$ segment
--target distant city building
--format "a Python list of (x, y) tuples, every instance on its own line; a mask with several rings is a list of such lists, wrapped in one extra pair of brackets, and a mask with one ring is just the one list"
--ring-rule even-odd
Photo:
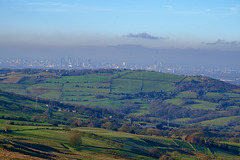
[(61, 58), (57, 60), (56, 59), (52, 60), (46, 59), (23, 59), (19, 58), (7, 59), (0, 59), (0, 68), (8, 68), (15, 69), (28, 68), (32, 68), (49, 69), (47, 68), (56, 69), (98, 69), (102, 68), (109, 69), (124, 69), (139, 70), (137, 69), (152, 71), (163, 72), (182, 75), (202, 75), (222, 80), (231, 83), (240, 85), (240, 67), (236, 66), (232, 67), (218, 67), (204, 66), (190, 65), (168, 64), (164, 64), (161, 62), (154, 61), (152, 64), (147, 64), (131, 63), (124, 61), (118, 63), (116, 62), (101, 62), (99, 61), (95, 62), (91, 59), (81, 59), (81, 62), (79, 57), (75, 58), (67, 56)]

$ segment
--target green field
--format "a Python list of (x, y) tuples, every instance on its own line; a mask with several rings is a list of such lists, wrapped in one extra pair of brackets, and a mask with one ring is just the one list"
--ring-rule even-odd
[(56, 91), (52, 90), (54, 91), (50, 91), (46, 93), (44, 93), (40, 95), (38, 95), (38, 97), (46, 99), (50, 99), (59, 100), (60, 96), (61, 96), (61, 92)]
[(203, 121), (200, 123), (205, 126), (214, 126), (212, 125), (217, 126), (226, 126), (229, 124), (227, 123), (231, 121), (232, 120), (236, 120), (234, 119), (240, 118), (240, 116), (231, 116), (233, 117), (229, 117), (217, 118), (213, 120)]
[(141, 91), (146, 92), (151, 92), (156, 91), (154, 92), (159, 92), (164, 91), (162, 92), (174, 91), (174, 86), (173, 88), (172, 83), (159, 81), (152, 81), (144, 80), (143, 83), (143, 90)]
[(215, 109), (217, 105), (217, 103), (214, 103), (206, 101), (198, 100), (194, 100), (194, 104), (193, 104), (188, 105), (184, 106), (192, 109), (204, 109), (211, 110), (215, 110)]
[[(0, 104), (0, 160), (2, 151), (14, 152), (46, 159), (51, 159), (51, 154), (56, 159), (145, 159), (159, 159), (162, 155), (177, 159), (236, 159), (240, 157), (229, 152), (225, 147), (232, 145), (238, 147), (238, 145), (230, 143), (239, 141), (239, 118), (240, 94), (235, 92), (238, 87), (205, 77), (187, 77), (157, 72), (137, 71), (103, 70), (103, 72), (91, 70), (53, 70), (49, 71), (33, 70), (24, 70), (24, 73), (12, 73), (0, 82)], [(81, 132), (82, 144), (77, 147), (71, 144), (69, 139), (77, 130)], [(17, 94), (9, 93), (2, 91), (9, 91)]]
[(168, 103), (170, 103), (176, 105), (181, 105), (182, 104), (182, 100), (180, 99), (169, 99), (165, 101)]
[(178, 119), (173, 120), (175, 121), (187, 121), (192, 119), (190, 118), (182, 118)]
[(186, 92), (181, 92), (174, 98), (188, 99), (193, 99), (197, 98), (196, 93), (194, 92), (184, 91)]
[(0, 90), (6, 91), (8, 92), (12, 92), (17, 94), (26, 95), (28, 94), (26, 89), (28, 86), (29, 85), (15, 84), (0, 84)]
[(88, 74), (90, 75), (74, 76), (63, 76), (62, 78), (56, 79), (49, 79), (44, 82), (48, 83), (100, 83), (109, 82), (112, 77), (117, 76), (114, 74)]
[(213, 92), (209, 92), (205, 94), (207, 95), (203, 96), (205, 97), (217, 100), (222, 99), (224, 99), (228, 97), (224, 95), (225, 94)]
[[(56, 100), (64, 103), (91, 106), (96, 106), (106, 108), (120, 109), (127, 106), (126, 101), (129, 100), (139, 108), (131, 112), (137, 115), (141, 115), (148, 114), (151, 101), (160, 100), (183, 108), (196, 109), (214, 110), (222, 104), (224, 103), (220, 101), (230, 101), (226, 104), (232, 104), (229, 109), (235, 107), (236, 110), (240, 104), (240, 95), (233, 90), (228, 92), (224, 91), (217, 91), (213, 86), (213, 91), (209, 88), (207, 88), (200, 97), (198, 86), (194, 87), (194, 86), (199, 84), (208, 86), (211, 81), (215, 86), (218, 82), (221, 88), (222, 84), (217, 81), (216, 82), (205, 77), (186, 77), (184, 76), (158, 72), (136, 71), (124, 70), (120, 71), (112, 70), (107, 73), (98, 71), (94, 73), (90, 70), (83, 73), (78, 76), (69, 74), (76, 72), (74, 70), (72, 71), (64, 71), (64, 74), (59, 74), (60, 71), (55, 72), (41, 71), (34, 72), (34, 74), (18, 73), (11, 73), (2, 84), (0, 80), (0, 90), (13, 92), (17, 94), (25, 95), (47, 99)], [(3, 114), (8, 114), (12, 112), (7, 111), (6, 113), (0, 113)], [(66, 76), (65, 72), (68, 72), (69, 76)], [(194, 88), (188, 88), (189, 85)], [(18, 78), (22, 78), (20, 82)], [(223, 113), (225, 111), (218, 111)], [(36, 107), (42, 108), (37, 105)], [(33, 102), (32, 105), (36, 105)]]
[(27, 89), (34, 88), (41, 88), (53, 90), (58, 90), (62, 88), (62, 84), (54, 83), (53, 84), (47, 83), (40, 83), (38, 84), (32, 85), (27, 88)]
[(229, 152), (227, 152), (223, 150), (221, 150), (217, 148), (211, 148), (211, 152), (215, 154), (213, 155), (216, 155), (218, 157), (222, 157), (222, 159), (227, 160), (240, 159), (238, 158), (233, 154)]
[(140, 92), (142, 87), (142, 80), (126, 79), (116, 79), (112, 80), (111, 88), (112, 92), (113, 93), (130, 93), (132, 94)]
[(240, 98), (240, 94), (236, 93), (225, 93), (223, 94), (231, 98)]
[(109, 93), (109, 88), (98, 88), (94, 87), (96, 88), (92, 87), (77, 87), (71, 84), (65, 84), (63, 88), (63, 92), (88, 92), (103, 93)]
[[(11, 126), (15, 131), (11, 133), (5, 133), (0, 136), (0, 147), (6, 150), (13, 149), (17, 152), (34, 157), (49, 158), (49, 156), (54, 156), (54, 159), (65, 158), (80, 158), (85, 160), (94, 159), (159, 159), (163, 154), (167, 154), (178, 159), (178, 157), (183, 157), (186, 159), (193, 159), (200, 155), (206, 157), (211, 154), (208, 148), (195, 145), (193, 145), (194, 149), (187, 143), (183, 141), (161, 137), (145, 136), (139, 135), (94, 128), (73, 128), (70, 130), (79, 130), (82, 136), (82, 144), (77, 147), (70, 145), (69, 138), (74, 132), (62, 130), (62, 127), (46, 127), (24, 126), (24, 128), (18, 128), (11, 124)], [(215, 148), (211, 148), (211, 150), (216, 158), (226, 157), (237, 158), (239, 157), (228, 152)], [(151, 152), (154, 148), (156, 152)]]
[(135, 72), (122, 76), (122, 78), (131, 79), (149, 80), (152, 81), (162, 81), (171, 82), (175, 82), (179, 81), (184, 78), (184, 76), (176, 75), (165, 73), (152, 72), (138, 71), (140, 72)]

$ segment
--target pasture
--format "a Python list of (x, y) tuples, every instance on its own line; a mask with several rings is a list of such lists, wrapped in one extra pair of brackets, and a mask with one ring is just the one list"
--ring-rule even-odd
[(127, 79), (135, 79), (144, 80), (157, 81), (174, 82), (175, 82), (179, 81), (184, 78), (184, 76), (176, 75), (165, 73), (156, 72), (152, 72), (138, 71), (139, 72), (135, 72), (127, 74), (123, 76), (122, 77), (122, 78)]
[(143, 83), (143, 87), (142, 91), (145, 92), (163, 92), (174, 91), (175, 89), (172, 84), (171, 82), (158, 81), (154, 81), (144, 80)]
[(194, 100), (194, 104), (189, 104), (183, 107), (186, 107), (192, 109), (202, 109), (211, 110), (215, 110), (217, 105), (218, 105), (218, 103), (214, 103), (206, 101), (198, 100)]
[(111, 85), (112, 94), (113, 93), (125, 93), (134, 94), (140, 92), (142, 87), (142, 80), (128, 79), (113, 79)]
[[(72, 128), (71, 131), (66, 131), (59, 127), (52, 128), (50, 127), (43, 128), (45, 127), (37, 128), (34, 126), (24, 126), (24, 128), (17, 129), (12, 124), (11, 126), (15, 132), (9, 133), (4, 133), (0, 138), (0, 140), (6, 139), (0, 145), (4, 148), (8, 149), (7, 146), (11, 146), (18, 152), (33, 156), (40, 157), (46, 157), (53, 156), (57, 159), (61, 157), (64, 158), (68, 158), (95, 159), (158, 159), (161, 155), (166, 153), (173, 154), (174, 150), (178, 150), (180, 155), (180, 152), (186, 148), (189, 148), (188, 144), (182, 141), (178, 141), (174, 143), (172, 139), (162, 137), (144, 136), (126, 133), (94, 128)], [(73, 132), (73, 130), (78, 130), (82, 135), (82, 144), (78, 147), (74, 147), (69, 144), (69, 138)], [(193, 157), (192, 152), (185, 152), (184, 156), (191, 158)], [(150, 151), (154, 149), (159, 151), (155, 153), (153, 153)], [(205, 150), (202, 148), (202, 154), (205, 154)], [(178, 147), (177, 143), (181, 144), (181, 148)], [(26, 148), (29, 148), (27, 153)], [(6, 144), (10, 142), (10, 144)]]
[(212, 120), (202, 121), (201, 124), (205, 126), (227, 126), (229, 122), (238, 118), (239, 120), (240, 116), (230, 116), (232, 117), (227, 117), (217, 118)]

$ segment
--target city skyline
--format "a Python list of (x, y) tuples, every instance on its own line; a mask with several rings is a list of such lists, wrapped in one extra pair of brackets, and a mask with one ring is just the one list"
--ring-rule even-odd
[(192, 76), (206, 76), (218, 79), (222, 81), (228, 82), (233, 84), (240, 85), (240, 76), (239, 78), (240, 71), (239, 67), (235, 66), (227, 66), (229, 65), (221, 66), (200, 65), (198, 64), (194, 65), (180, 64), (172, 64), (165, 61), (159, 61), (157, 60), (153, 62), (145, 63), (131, 63), (124, 61), (113, 62), (101, 61), (95, 61), (91, 59), (83, 59), (79, 57), (75, 57), (65, 56), (67, 57), (62, 57), (58, 59), (57, 58), (53, 61), (49, 59), (27, 59), (19, 58), (0, 60), (0, 66), (3, 70), (16, 69), (43, 69), (71, 70), (88, 69), (92, 70), (101, 69), (114, 69), (121, 70), (125, 69), (136, 70), (142, 70), (159, 72), (175, 74), (181, 75)]
[(6, 64), (10, 64), (11, 60), (24, 59), (34, 59), (38, 61), (43, 60), (45, 66), (54, 66), (45, 62), (60, 64), (60, 59), (67, 56), (78, 58), (85, 62), (89, 59), (98, 64), (120, 64), (124, 63), (139, 66), (153, 64), (156, 62), (169, 66), (173, 65), (178, 66), (201, 66), (207, 68), (233, 68), (237, 70), (239, 67), (240, 51), (240, 34), (239, 30), (240, 26), (240, 11), (239, 13), (240, 2), (236, 0), (213, 0), (209, 1), (205, 0), (151, 0), (147, 1), (141, 0), (131, 0), (133, 1), (119, 0), (114, 1), (108, 0), (99, 1), (95, 0), (83, 1), (70, 0), (66, 1), (62, 0), (58, 1), (54, 0), (0, 0), (0, 59)]

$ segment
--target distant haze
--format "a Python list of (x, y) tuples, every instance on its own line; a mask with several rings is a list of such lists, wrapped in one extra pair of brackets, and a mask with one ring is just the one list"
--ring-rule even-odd
[(237, 65), (240, 58), (240, 1), (236, 0), (76, 0), (0, 0), (0, 59), (15, 58), (47, 58), (57, 61), (62, 57), (68, 56), (77, 57), (84, 59), (90, 59), (96, 62), (120, 63), (124, 61), (128, 63), (143, 64), (158, 62), (170, 64), (218, 65)]
[(137, 45), (129, 45), (107, 46), (104, 47), (96, 46), (68, 47), (64, 46), (55, 47), (31, 46), (26, 46), (22, 45), (13, 47), (5, 46), (0, 46), (1, 52), (6, 54), (1, 54), (1, 57), (5, 59), (10, 58), (30, 58), (34, 59), (43, 58), (47, 58), (53, 61), (58, 61), (62, 58), (69, 56), (77, 58), (77, 57), (83, 60), (91, 59), (95, 62), (100, 63), (98, 62), (120, 63), (124, 62), (136, 64), (152, 64), (155, 62), (167, 64), (193, 65), (208, 66), (240, 66), (239, 61), (240, 57), (240, 53), (237, 51), (223, 51), (211, 50), (189, 49), (163, 49), (149, 48)]

